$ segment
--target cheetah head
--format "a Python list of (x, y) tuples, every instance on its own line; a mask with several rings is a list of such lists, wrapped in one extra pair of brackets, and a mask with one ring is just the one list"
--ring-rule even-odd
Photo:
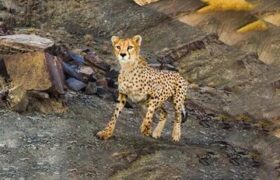
[(132, 62), (134, 61), (139, 57), (140, 49), (142, 38), (140, 35), (137, 35), (131, 38), (123, 39), (122, 39), (116, 36), (112, 36), (111, 40), (112, 42), (113, 50), (115, 55), (121, 64), (122, 63)]

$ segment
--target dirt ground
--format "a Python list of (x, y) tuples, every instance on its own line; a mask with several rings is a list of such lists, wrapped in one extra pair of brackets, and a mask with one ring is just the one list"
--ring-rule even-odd
[(121, 115), (113, 138), (106, 141), (99, 140), (95, 135), (97, 131), (104, 127), (114, 107), (114, 103), (105, 101), (95, 96), (88, 96), (77, 94), (68, 97), (67, 103), (70, 109), (64, 114), (54, 114), (46, 115), (34, 113), (21, 114), (1, 109), (0, 142), (1, 167), (0, 174), (1, 179), (276, 179), (279, 174), (279, 154), (280, 140), (246, 124), (219, 121), (213, 114), (204, 114), (196, 109), (189, 109), (189, 118), (183, 125), (182, 140), (178, 143), (172, 142), (170, 135), (172, 116), (169, 116), (169, 120), (162, 137), (158, 140), (142, 136), (139, 130), (141, 117), (137, 108), (125, 109)]

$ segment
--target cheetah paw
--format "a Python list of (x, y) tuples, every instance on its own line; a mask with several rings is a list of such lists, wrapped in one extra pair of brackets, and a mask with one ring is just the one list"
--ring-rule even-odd
[(105, 140), (106, 140), (112, 136), (112, 134), (111, 134), (106, 131), (102, 130), (103, 131), (100, 131), (96, 134), (100, 139)]
[(152, 134), (152, 137), (156, 139), (160, 138), (161, 134), (161, 132), (156, 129), (155, 129)]
[(181, 133), (179, 132), (173, 132), (172, 135), (172, 140), (175, 142), (179, 142), (181, 135)]
[(134, 0), (138, 5), (142, 6), (146, 4), (147, 3), (143, 2), (143, 0)]
[(174, 136), (176, 137), (172, 137), (172, 140), (175, 142), (179, 142), (180, 138), (179, 136)]

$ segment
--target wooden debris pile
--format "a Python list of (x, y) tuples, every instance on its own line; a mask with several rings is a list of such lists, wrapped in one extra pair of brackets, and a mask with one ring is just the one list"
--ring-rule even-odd
[(67, 91), (83, 92), (89, 95), (96, 95), (103, 98), (115, 100), (117, 96), (117, 89), (116, 80), (118, 73), (105, 63), (90, 49), (85, 49), (79, 54), (73, 52), (64, 47), (57, 47), (51, 40), (34, 35), (27, 35), (21, 34), (19, 35), (14, 35), (0, 36), (0, 86), (0, 94), (1, 102), (6, 104), (14, 110), (19, 112), (36, 110), (42, 112), (63, 112), (65, 109), (63, 103), (64, 96)]

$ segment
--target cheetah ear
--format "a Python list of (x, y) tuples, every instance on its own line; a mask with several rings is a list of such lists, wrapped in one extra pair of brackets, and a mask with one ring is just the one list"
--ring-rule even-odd
[(120, 39), (118, 36), (112, 36), (111, 39), (111, 41), (113, 45), (117, 43)]
[(140, 46), (141, 46), (142, 38), (140, 35), (135, 35), (133, 38), (134, 41)]

